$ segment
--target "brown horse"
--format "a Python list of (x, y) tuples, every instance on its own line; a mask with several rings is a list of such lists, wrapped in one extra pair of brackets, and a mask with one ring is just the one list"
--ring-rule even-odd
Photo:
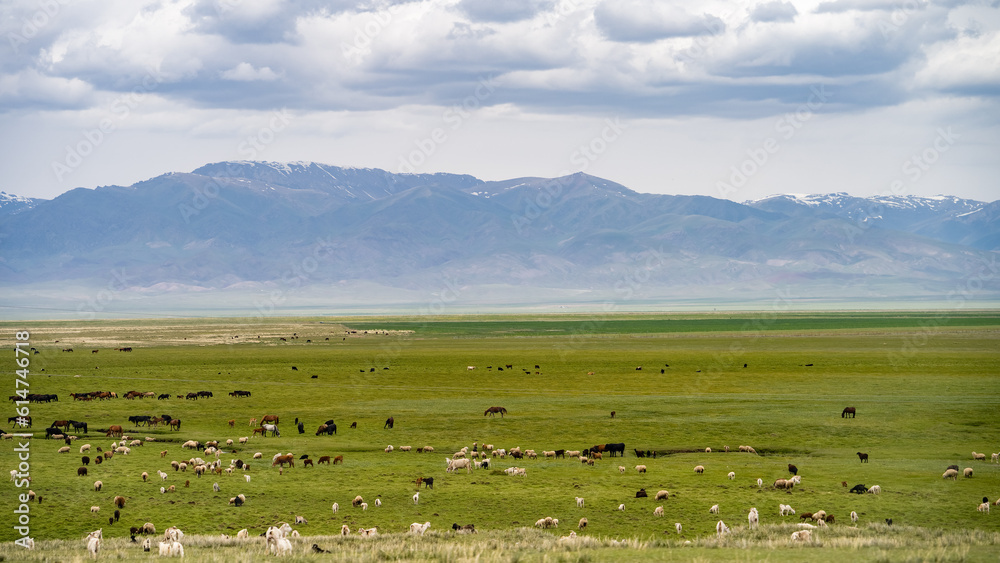
[(261, 417), (259, 425), (260, 424), (261, 426), (266, 423), (271, 423), (275, 424), (275, 425), (279, 423), (279, 419), (278, 415), (265, 415)]
[(503, 418), (503, 415), (507, 413), (507, 409), (503, 407), (499, 406), (491, 406), (484, 412), (484, 416), (488, 415), (493, 416), (498, 413), (502, 416), (500, 417)]
[(384, 426), (384, 430), (385, 428), (392, 429), (394, 426), (394, 419), (391, 415), (386, 421)]
[(856, 414), (856, 408), (854, 407), (847, 407), (843, 409), (842, 414), (842, 418), (848, 417), (848, 414), (850, 418), (854, 418)]
[(173, 419), (168, 422), (170, 428), (174, 430), (180, 430), (181, 421), (178, 419)]
[(123, 435), (123, 431), (122, 426), (118, 425), (111, 425), (105, 436), (112, 437), (120, 437)]
[(272, 464), (272, 467), (276, 465), (284, 466), (285, 463), (288, 463), (290, 467), (294, 467), (294, 456), (295, 455), (291, 454), (276, 456)]

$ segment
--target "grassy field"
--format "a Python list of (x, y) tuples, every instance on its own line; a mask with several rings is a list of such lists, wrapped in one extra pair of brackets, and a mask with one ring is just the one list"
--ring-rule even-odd
[[(30, 441), (31, 488), (43, 498), (30, 504), (30, 532), (40, 543), (39, 555), (56, 550), (83, 557), (83, 534), (103, 526), (107, 548), (124, 558), (142, 554), (128, 542), (128, 528), (147, 522), (208, 536), (248, 529), (255, 536), (274, 523), (304, 516), (302, 547), (321, 540), (347, 555), (361, 549), (375, 560), (743, 560), (750, 559), (829, 560), (839, 549), (855, 560), (996, 560), (1000, 547), (1000, 506), (989, 515), (975, 511), (982, 498), (1000, 499), (1000, 466), (988, 460), (1000, 446), (1000, 313), (960, 312), (508, 316), (377, 318), (234, 319), (1, 323), (9, 393), (15, 393), (15, 332), (30, 331), (30, 392), (59, 394), (59, 402), (30, 405), (36, 437)], [(470, 474), (445, 472), (445, 456), (475, 443), (536, 450), (575, 449), (624, 441), (627, 455), (586, 465), (570, 459), (502, 460)], [(234, 439), (250, 435), (249, 419), (279, 414), (282, 437), (255, 438), (227, 449), (220, 459), (250, 461), (249, 483), (242, 474), (200, 477), (171, 469), (169, 462), (203, 454), (179, 447), (186, 440)], [(119, 423), (136, 438), (156, 440), (77, 475), (80, 443), (108, 449), (112, 441), (100, 430)], [(796, 516), (779, 517), (778, 503), (792, 505), (799, 514), (823, 509), (837, 518), (807, 549), (787, 543)], [(9, 480), (0, 502), (10, 525), (0, 526), (1, 556), (15, 559), (17, 494), (27, 491)], [(44, 439), (44, 427), (57, 418), (87, 421), (91, 431), (74, 442), (70, 453), (56, 453), (63, 443)], [(344, 465), (271, 469), (270, 458), (276, 453), (344, 456)], [(97, 391), (169, 393), (170, 400), (73, 401), (68, 393)], [(189, 546), (187, 556), (239, 560), (240, 546), (206, 540)], [(131, 426), (128, 416), (169, 414), (183, 422), (181, 431)], [(380, 528), (380, 542), (334, 537), (343, 525)], [(803, 482), (789, 493), (770, 488), (775, 479), (788, 477), (787, 464), (796, 464)], [(940, 476), (949, 464), (974, 468), (973, 478), (945, 481)], [(840, 483), (881, 485), (882, 495), (851, 495)], [(577, 544), (557, 543), (583, 516), (589, 521)], [(482, 532), (474, 538), (451, 535), (451, 523), (473, 523)], [(561, 520), (558, 530), (523, 530), (547, 515)], [(128, 499), (119, 523), (109, 525), (115, 494)], [(425, 538), (406, 538), (411, 521), (433, 524)], [(339, 427), (336, 436), (314, 436), (318, 424), (332, 417)], [(419, 504), (413, 504), (416, 477), (435, 477), (434, 489), (420, 489)], [(759, 509), (764, 531), (746, 530), (749, 507)], [(15, 441), (3, 441), (4, 467), (16, 467)], [(736, 532), (719, 542), (714, 527), (721, 518)], [(482, 416), (492, 404), (509, 409), (503, 419)], [(215, 397), (193, 401), (176, 397), (205, 389)], [(510, 477), (501, 470), (514, 465), (528, 469), (526, 477)], [(399, 448), (431, 445), (435, 453), (399, 452)], [(349, 506), (356, 494), (370, 503), (367, 511)], [(657, 457), (637, 460), (633, 449), (657, 451)], [(242, 492), (247, 504), (236, 509), (227, 501)], [(840, 418), (844, 406), (857, 407), (857, 418)], [(651, 499), (660, 488), (671, 492), (665, 502)], [(251, 398), (229, 397), (235, 389), (250, 390)], [(752, 445), (758, 455), (736, 452), (738, 445)], [(973, 461), (972, 451), (987, 453), (987, 462)], [(306, 433), (296, 432), (294, 419), (304, 420)], [(852, 510), (860, 514), (857, 528), (847, 518)], [(870, 463), (861, 464), (855, 452), (869, 453)], [(392, 430), (382, 428), (388, 415), (397, 422)], [(651, 498), (634, 498), (641, 487)], [(662, 504), (665, 517), (652, 514)]]

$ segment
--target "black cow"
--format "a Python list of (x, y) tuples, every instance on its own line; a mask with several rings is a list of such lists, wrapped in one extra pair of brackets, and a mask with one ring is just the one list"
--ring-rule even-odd
[(865, 494), (866, 493), (868, 489), (867, 488), (864, 484), (858, 484), (853, 487), (850, 490), (851, 493), (861, 494)]
[(788, 469), (791, 474), (796, 475), (798, 470), (796, 466), (792, 464), (788, 464)]
[(610, 452), (610, 457), (616, 457), (616, 453), (623, 457), (625, 456), (625, 443), (609, 443), (605, 445), (605, 451)]
[(645, 488), (641, 488), (635, 495), (635, 498), (644, 498), (648, 497), (648, 493), (647, 495)]
[(297, 426), (298, 432), (300, 434), (304, 434), (304, 423), (300, 422), (299, 422)]

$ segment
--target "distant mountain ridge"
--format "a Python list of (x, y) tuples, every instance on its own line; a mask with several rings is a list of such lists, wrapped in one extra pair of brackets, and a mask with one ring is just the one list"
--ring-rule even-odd
[[(596, 293), (663, 298), (764, 295), (791, 288), (796, 295), (851, 299), (887, 295), (941, 296), (994, 258), (1000, 247), (999, 202), (987, 203), (951, 197), (925, 198), (903, 196), (859, 198), (841, 194), (776, 196), (743, 203), (709, 197), (638, 193), (614, 182), (581, 173), (559, 178), (522, 178), (488, 182), (463, 174), (397, 174), (378, 169), (346, 168), (308, 162), (281, 163), (244, 161), (207, 164), (189, 173), (168, 173), (133, 185), (72, 190), (52, 200), (30, 201), (3, 194), (10, 203), (0, 207), (0, 284), (10, 287), (34, 282), (106, 283), (110, 272), (123, 271), (129, 288), (163, 291), (288, 288), (322, 291), (359, 282), (414, 292), (437, 292), (445, 281), (468, 287), (467, 296), (501, 285), (529, 300), (551, 289), (578, 295)], [(983, 291), (1000, 294), (995, 275)]]

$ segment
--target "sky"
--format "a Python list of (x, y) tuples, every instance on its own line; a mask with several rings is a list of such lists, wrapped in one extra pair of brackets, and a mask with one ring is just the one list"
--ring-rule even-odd
[(206, 163), (230, 160), (303, 161), (404, 172), (452, 172), (490, 180), (589, 173), (646, 193), (697, 194), (743, 201), (775, 194), (846, 192), (856, 196), (945, 194), (986, 201), (997, 200), (1000, 154), (1000, 0), (798, 0), (786, 1), (522, 0), (330, 1), (308, 0), (4, 0), (0, 14), (0, 191), (48, 199), (73, 188), (131, 184), (169, 172), (189, 172)]

